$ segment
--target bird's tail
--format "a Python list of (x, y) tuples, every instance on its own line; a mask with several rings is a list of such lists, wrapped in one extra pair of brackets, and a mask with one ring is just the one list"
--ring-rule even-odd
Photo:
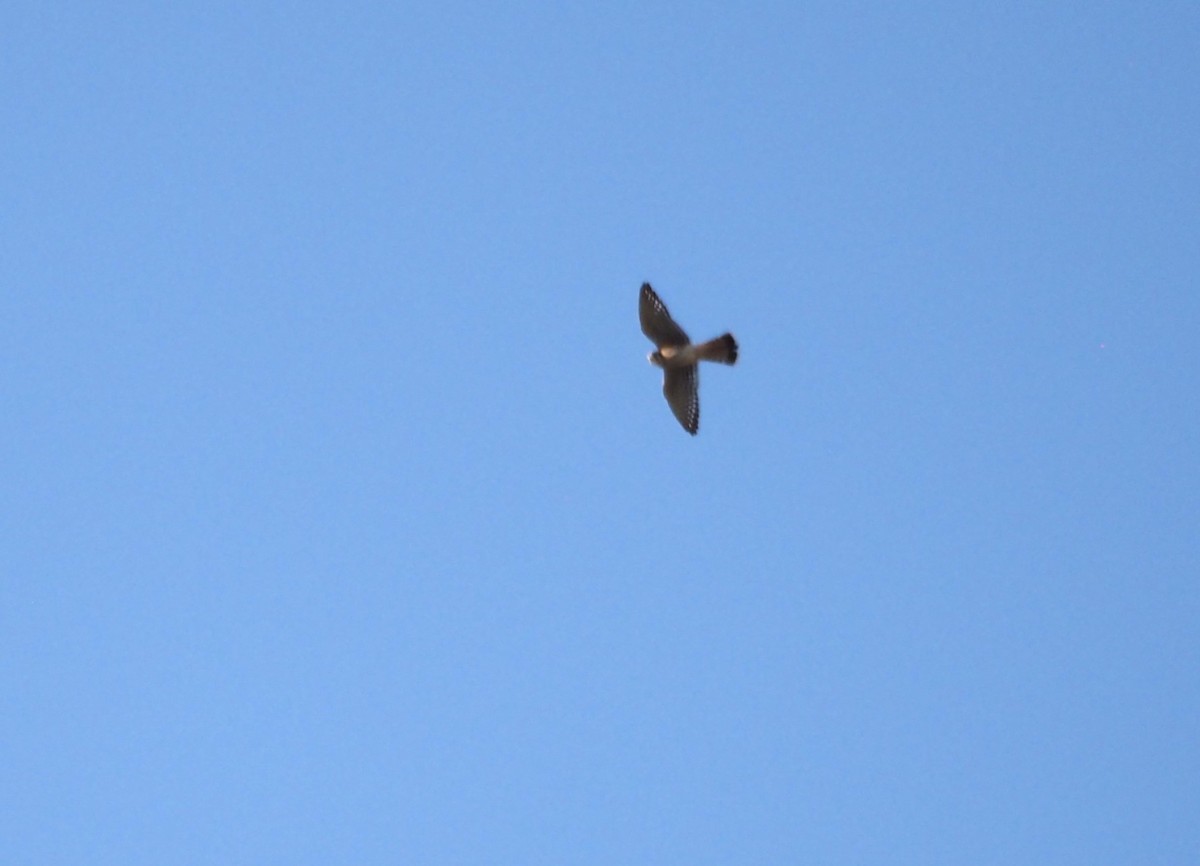
[(731, 365), (736, 362), (738, 355), (738, 345), (732, 334), (728, 333), (707, 342), (697, 345), (696, 349), (698, 358), (705, 360)]

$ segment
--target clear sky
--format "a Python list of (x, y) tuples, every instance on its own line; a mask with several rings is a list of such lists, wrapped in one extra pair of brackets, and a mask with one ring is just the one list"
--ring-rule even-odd
[[(7, 2), (0, 23), (0, 861), (13, 864), (1197, 864), (1200, 854), (1200, 15), (1194, 3), (940, 4), (35, 3)], [(738, 366), (702, 370), (700, 435), (690, 438), (669, 414), (635, 311), (646, 279), (696, 338), (732, 330), (742, 346)]]

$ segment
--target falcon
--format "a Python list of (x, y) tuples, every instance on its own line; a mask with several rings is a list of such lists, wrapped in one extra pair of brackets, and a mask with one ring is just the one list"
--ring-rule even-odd
[(664, 374), (663, 393), (671, 410), (684, 429), (693, 436), (697, 433), (699, 420), (698, 383), (698, 362), (702, 360), (731, 365), (737, 361), (738, 346), (732, 334), (727, 333), (701, 344), (693, 344), (686, 333), (672, 318), (666, 306), (648, 283), (642, 283), (639, 300), (639, 314), (642, 332), (658, 347), (647, 356), (650, 363), (663, 369)]

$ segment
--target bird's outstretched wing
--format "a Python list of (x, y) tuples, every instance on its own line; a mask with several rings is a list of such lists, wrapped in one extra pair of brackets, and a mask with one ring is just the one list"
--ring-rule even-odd
[(698, 366), (693, 364), (685, 367), (664, 369), (664, 378), (663, 393), (674, 415), (688, 433), (696, 435), (698, 429), (699, 413), (698, 390)]
[(672, 319), (666, 306), (656, 294), (649, 283), (642, 283), (639, 300), (639, 314), (642, 332), (658, 347), (687, 345), (690, 341), (683, 329)]

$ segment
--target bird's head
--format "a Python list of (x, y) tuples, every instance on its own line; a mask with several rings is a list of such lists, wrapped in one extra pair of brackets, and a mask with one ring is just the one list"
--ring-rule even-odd
[(662, 367), (663, 365), (663, 359), (660, 350), (656, 350), (648, 354), (648, 360), (651, 365)]

